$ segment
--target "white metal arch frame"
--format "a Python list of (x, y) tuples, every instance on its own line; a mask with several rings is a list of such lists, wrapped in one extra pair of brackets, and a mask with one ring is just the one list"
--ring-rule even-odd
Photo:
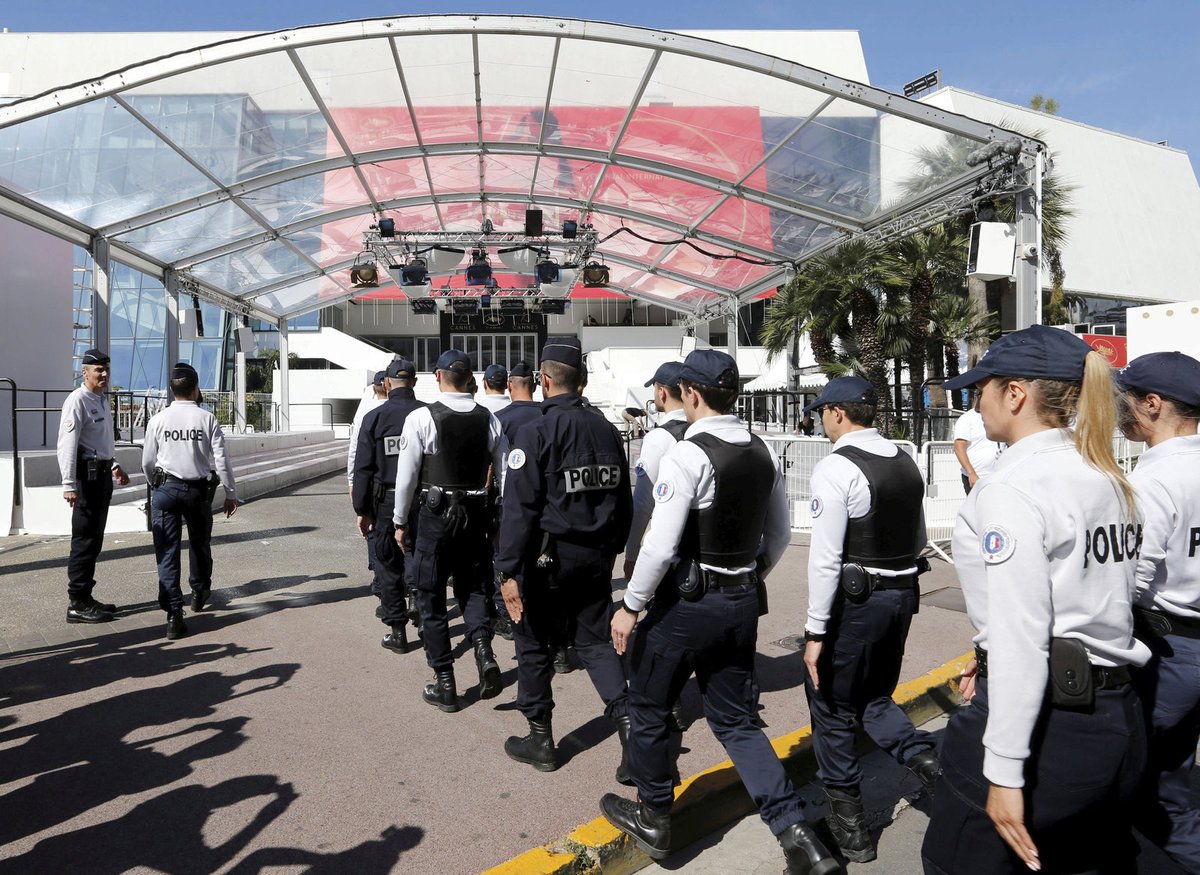
[[(936, 220), (950, 203), (961, 205), (978, 182), (993, 172), (990, 160), (978, 163), (929, 193), (861, 218), (810, 198), (791, 197), (750, 185), (753, 175), (836, 100), (981, 144), (1007, 142), (1012, 161), (1031, 167), (1044, 146), (1031, 138), (772, 56), (675, 33), (581, 20), (515, 16), (446, 15), (381, 18), (305, 27), (239, 38), (169, 55), (0, 107), (0, 131), (94, 101), (113, 100), (154, 137), (168, 146), (210, 185), (210, 191), (156, 205), (94, 228), (36, 198), (7, 186), (0, 166), (0, 211), (93, 249), (97, 240), (106, 241), (114, 258), (161, 279), (177, 273), (179, 283), (232, 311), (276, 321), (358, 295), (339, 274), (350, 262), (323, 265), (292, 238), (329, 222), (430, 204), (441, 220), (443, 205), (476, 201), (484, 211), (499, 202), (554, 206), (636, 222), (702, 244), (707, 243), (776, 265), (736, 289), (672, 269), (668, 263), (680, 244), (667, 245), (655, 258), (643, 261), (614, 252), (599, 251), (611, 262), (711, 294), (690, 304), (623, 288), (630, 295), (695, 314), (711, 310), (714, 295), (744, 302), (784, 281), (790, 268), (788, 257), (751, 240), (726, 235), (701, 227), (724, 205), (734, 199), (831, 228), (839, 239), (860, 234), (883, 235)], [(333, 140), (330, 155), (231, 183), (222, 181), (126, 98), (131, 90), (232, 61), (273, 54), (287, 59), (290, 69), (320, 113)], [(670, 154), (652, 157), (621, 152), (624, 139), (664, 57), (677, 56), (713, 63), (714, 76), (727, 68), (761, 75), (820, 94), (822, 101), (734, 181), (673, 162)], [(355, 153), (300, 55), (305, 48), (363, 40), (387, 40), (416, 145)], [(562, 57), (579, 41), (645, 49), (650, 54), (609, 149), (597, 150), (547, 140), (546, 122)], [(537, 142), (492, 140), (485, 137), (479, 40), (491, 36), (543, 37), (554, 42)], [(470, 36), (475, 95), (473, 141), (450, 143), (425, 143), (418, 108), (421, 95), (413, 95), (402, 58), (405, 37)], [(250, 230), (214, 246), (167, 261), (120, 237), (220, 204), (230, 204), (247, 217)], [(332, 208), (277, 226), (246, 197), (276, 185), (350, 168), (365, 195), (361, 204)], [(698, 187), (715, 198), (701, 215), (679, 222), (631, 204), (606, 202), (601, 191), (611, 169), (633, 171)], [(200, 265), (275, 242), (287, 248), (303, 268), (281, 277), (232, 289), (198, 278), (190, 272)], [(374, 193), (363, 166), (407, 159), (420, 159), (430, 194), (389, 200)], [(536, 190), (543, 159), (579, 161), (598, 168), (587, 198)], [(486, 155), (532, 157), (533, 176), (525, 193), (489, 190), (484, 171)], [(430, 158), (477, 155), (479, 184), (474, 191), (440, 191), (430, 169)], [(277, 307), (265, 301), (271, 294), (325, 276), (341, 291), (289, 307)]]

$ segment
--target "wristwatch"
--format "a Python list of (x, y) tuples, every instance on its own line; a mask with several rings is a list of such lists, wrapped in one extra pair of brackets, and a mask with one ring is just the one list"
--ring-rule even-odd
[(823, 642), (826, 637), (826, 633), (815, 633), (805, 628), (804, 635), (804, 640), (807, 642)]
[(620, 607), (627, 612), (631, 614), (636, 618), (640, 615), (640, 611), (635, 610), (631, 608), (622, 600)]

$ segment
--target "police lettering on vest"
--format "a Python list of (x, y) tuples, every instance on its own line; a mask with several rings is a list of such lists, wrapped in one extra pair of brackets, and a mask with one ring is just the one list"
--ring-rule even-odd
[(1113, 523), (1106, 526), (1100, 526), (1085, 532), (1085, 553), (1084, 568), (1088, 567), (1092, 560), (1099, 564), (1104, 564), (1111, 560), (1116, 563), (1136, 560), (1139, 556), (1142, 540), (1142, 525)]
[(1197, 549), (1200, 548), (1200, 527), (1194, 527), (1190, 529), (1189, 558), (1194, 558), (1196, 555)]
[(195, 442), (205, 439), (205, 434), (199, 429), (166, 429), (161, 434), (162, 440), (181, 441), (191, 441)]
[(383, 436), (383, 451), (386, 456), (398, 456), (407, 444), (402, 434)]
[(565, 492), (570, 493), (615, 489), (620, 484), (620, 467), (616, 465), (589, 465), (563, 469), (563, 473), (565, 480)]

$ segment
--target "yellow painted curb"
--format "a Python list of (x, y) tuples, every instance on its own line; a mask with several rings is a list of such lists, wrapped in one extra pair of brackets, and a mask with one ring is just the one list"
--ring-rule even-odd
[[(487, 875), (624, 875), (641, 870), (652, 861), (602, 816), (577, 828), (563, 839), (544, 847), (533, 849), (483, 873)], [(672, 831), (678, 847), (683, 847), (755, 810), (730, 760), (726, 760), (683, 781), (677, 789), (672, 816)], [(974, 652), (968, 652), (913, 680), (898, 686), (892, 699), (919, 725), (960, 704), (957, 680)], [(790, 774), (808, 779), (816, 772), (811, 757), (811, 727), (807, 726), (773, 740), (771, 744)]]

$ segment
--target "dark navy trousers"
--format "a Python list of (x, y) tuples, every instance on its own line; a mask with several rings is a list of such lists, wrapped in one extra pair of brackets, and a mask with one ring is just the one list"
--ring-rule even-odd
[(518, 663), (517, 707), (528, 720), (544, 720), (550, 717), (554, 705), (552, 695), (553, 662), (555, 650), (573, 640), (579, 657), (604, 704), (606, 717), (613, 719), (627, 714), (627, 684), (623, 663), (611, 644), (611, 621), (613, 606), (611, 575), (614, 555), (589, 547), (559, 541), (557, 548), (558, 567), (553, 583), (535, 571), (526, 574), (520, 584), (524, 612), (520, 623), (514, 624), (514, 641)]
[[(1136, 872), (1136, 844), (1132, 838), (1130, 802), (1146, 762), (1146, 737), (1140, 702), (1131, 685), (1096, 692), (1095, 707), (1085, 710), (1043, 707), (1031, 741), (1031, 755), (1025, 766), (1025, 824), (1037, 848), (1044, 875), (1129, 875)], [(926, 875), (1015, 875), (1030, 871), (1002, 839), (985, 811), (989, 784), (983, 773), (983, 736), (989, 715), (987, 678), (979, 678), (972, 703), (951, 716), (940, 751), (943, 774), (933, 798), (931, 817), (921, 852)]]
[(484, 638), (490, 641), (493, 635), (489, 622), (489, 610), (486, 586), (491, 570), (491, 557), (487, 542), (487, 529), (481, 513), (470, 514), (468, 523), (462, 531), (452, 534), (448, 531), (444, 517), (422, 506), (419, 512), (412, 559), (411, 583), (416, 589), (422, 624), (427, 663), (435, 671), (452, 669), (454, 661), (449, 634), (446, 588), (448, 579), (453, 577), (453, 591), (465, 624), (465, 637), (472, 642)]
[(407, 621), (405, 596), (407, 591), (405, 576), (406, 572), (405, 553), (395, 541), (395, 527), (391, 517), (394, 504), (394, 492), (389, 490), (375, 508), (374, 525), (371, 542), (374, 548), (374, 579), (383, 610), (382, 621), (388, 626), (401, 625)]
[(183, 524), (187, 524), (189, 544), (189, 583), (192, 590), (206, 592), (211, 588), (213, 564), (210, 543), (213, 519), (206, 482), (184, 483), (169, 480), (153, 490), (152, 507), (153, 537), (158, 568), (160, 608), (169, 612), (182, 609), (183, 599), (180, 583), (180, 555)]
[(657, 595), (636, 631), (632, 652), (629, 703), (631, 728), (628, 749), (628, 767), (642, 801), (660, 812), (670, 808), (673, 801), (673, 774), (667, 725), (668, 711), (694, 669), (707, 723), (728, 754), (762, 818), (776, 836), (803, 819), (802, 802), (757, 719), (759, 692), (754, 666), (759, 610), (756, 587), (749, 584), (727, 590), (711, 591), (697, 602), (677, 601), (672, 594)]
[(1146, 639), (1154, 654), (1152, 660), (1135, 674), (1135, 686), (1143, 701), (1149, 720), (1149, 763), (1139, 797), (1133, 808), (1135, 827), (1189, 872), (1200, 872), (1200, 813), (1191, 803), (1191, 778), (1200, 731), (1200, 640), (1174, 635)]
[(907, 716), (891, 698), (899, 678), (908, 632), (918, 603), (915, 590), (877, 590), (864, 603), (854, 604), (838, 596), (818, 667), (820, 690), (814, 690), (808, 672), (803, 673), (811, 718), (813, 747), (820, 779), (828, 787), (843, 790), (856, 790), (863, 779), (856, 744), (856, 724), (860, 724), (877, 745), (902, 764), (915, 754), (936, 746), (930, 734), (916, 729)]
[(96, 584), (95, 575), (96, 562), (101, 551), (106, 523), (113, 490), (112, 473), (104, 472), (98, 479), (89, 481), (80, 477), (75, 505), (72, 511), (72, 537), (69, 557), (67, 565), (69, 598), (73, 601), (86, 600), (91, 597), (93, 588)]

